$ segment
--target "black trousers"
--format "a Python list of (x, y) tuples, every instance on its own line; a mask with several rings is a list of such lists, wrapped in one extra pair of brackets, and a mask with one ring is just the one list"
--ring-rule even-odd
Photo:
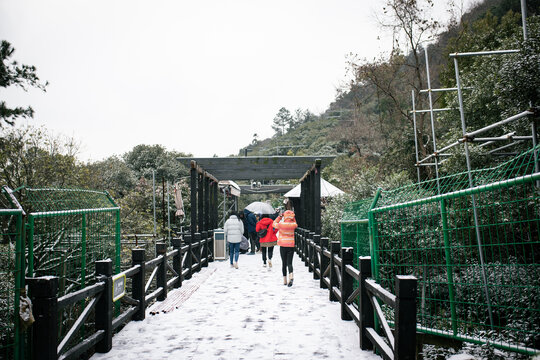
[(255, 253), (255, 251), (258, 251), (259, 247), (258, 241), (258, 237), (256, 232), (250, 232), (249, 234), (250, 244), (251, 242), (251, 247), (250, 251), (253, 253)]
[(273, 246), (269, 247), (261, 247), (262, 254), (262, 258), (265, 265), (266, 264), (267, 258), (267, 250), (268, 252), (268, 259), (271, 260), (273, 256), (273, 252), (274, 248)]
[(293, 273), (293, 267), (292, 263), (294, 252), (294, 247), (280, 247), (280, 253), (282, 261), (282, 270), (283, 276), (287, 276), (287, 268), (289, 272), (289, 273)]

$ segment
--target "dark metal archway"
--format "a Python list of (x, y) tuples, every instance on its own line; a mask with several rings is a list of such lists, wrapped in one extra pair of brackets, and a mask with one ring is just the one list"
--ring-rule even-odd
[(299, 226), (320, 235), (321, 231), (320, 184), (320, 171), (333, 160), (335, 156), (322, 156), (318, 157), (310, 156), (273, 156), (271, 157), (238, 157), (216, 158), (179, 158), (178, 160), (185, 165), (190, 167), (191, 183), (191, 233), (193, 237), (197, 233), (210, 232), (218, 226), (218, 179), (225, 180), (267, 180), (300, 178), (301, 186), (301, 198), (295, 201), (295, 210)]

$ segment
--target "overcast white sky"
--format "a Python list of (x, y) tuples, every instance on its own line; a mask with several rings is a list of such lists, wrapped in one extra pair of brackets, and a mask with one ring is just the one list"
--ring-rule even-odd
[(211, 0), (195, 1), (161, 0), (146, 1), (126, 0), (105, 1), (43, 0), (0, 0), (0, 38), (10, 41), (16, 50), (13, 57), (21, 63), (37, 66), (39, 78), (50, 82), (46, 92), (3, 89), (0, 95), (10, 105), (32, 106), (36, 113), (28, 124), (43, 125), (54, 133), (73, 137), (81, 143), (80, 160), (99, 160), (115, 154), (121, 155), (139, 144), (161, 144), (168, 149), (191, 153), (195, 156), (230, 156), (249, 143), (256, 132), (261, 139), (272, 136), (271, 121), (281, 107), (308, 109), (317, 114), (324, 111), (334, 98), (337, 89), (345, 79), (346, 54), (353, 52), (369, 59), (390, 47), (375, 20), (375, 14), (380, 12), (382, 0), (277, 0), (267, 1), (243, 0)]

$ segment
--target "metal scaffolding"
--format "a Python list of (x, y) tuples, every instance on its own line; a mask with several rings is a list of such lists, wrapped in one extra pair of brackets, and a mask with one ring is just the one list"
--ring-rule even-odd
[[(431, 89), (428, 52), (426, 48), (425, 53), (427, 89), (420, 90), (418, 94), (428, 94), (429, 109), (416, 109), (414, 89), (412, 92), (412, 108), (415, 142), (417, 175), (420, 183), (420, 166), (434, 166), (438, 194), (440, 196), (439, 167), (443, 161), (439, 161), (440, 156), (448, 156), (442, 153), (463, 143), (466, 162), (469, 188), (475, 188), (472, 171), (469, 147), (469, 143), (480, 143), (480, 147), (502, 141), (512, 141), (510, 143), (487, 152), (491, 155), (501, 154), (500, 150), (506, 149), (524, 141), (532, 141), (532, 146), (535, 150), (537, 143), (537, 133), (535, 121), (531, 121), (531, 136), (516, 136), (515, 132), (502, 135), (498, 137), (488, 137), (482, 138), (477, 136), (490, 130), (500, 127), (505, 124), (527, 118), (535, 113), (530, 109), (471, 132), (467, 132), (467, 127), (463, 101), (463, 90), (470, 89), (462, 87), (459, 69), (459, 59), (465, 57), (512, 54), (519, 53), (519, 50), (503, 50), (454, 53), (449, 55), (453, 59), (455, 71), (456, 88)], [(445, 111), (458, 110), (451, 108), (436, 109), (433, 105), (432, 93), (457, 91), (462, 132), (462, 137), (441, 149), (437, 149), (437, 139), (435, 129), (435, 113)], [(416, 117), (416, 113), (429, 113), (433, 142), (433, 153), (419, 160)], [(491, 302), (488, 290), (484, 258), (482, 248), (482, 241), (479, 224), (476, 197), (471, 195), (475, 230), (482, 274), (482, 278), (489, 315), (490, 325), (494, 326)], [(525, 41), (528, 37), (526, 18), (526, 0), (521, 0), (523, 35)], [(538, 156), (534, 149), (534, 159), (535, 173), (539, 172)], [(426, 162), (433, 159), (433, 162)]]

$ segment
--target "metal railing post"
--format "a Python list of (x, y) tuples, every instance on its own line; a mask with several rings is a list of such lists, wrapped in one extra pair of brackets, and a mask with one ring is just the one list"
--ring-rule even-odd
[(320, 288), (324, 289), (328, 288), (327, 287), (325, 280), (324, 273), (326, 270), (329, 264), (329, 260), (324, 254), (324, 250), (329, 248), (329, 238), (327, 237), (322, 237), (321, 240), (321, 259), (320, 266), (321, 270), (320, 283)]
[(177, 251), (176, 255), (173, 256), (172, 263), (173, 269), (178, 275), (178, 281), (174, 284), (174, 288), (180, 288), (182, 285), (182, 249), (181, 238), (173, 238), (171, 239), (172, 245), (174, 250), (178, 250)]
[[(320, 278), (321, 272), (322, 270), (320, 266), (319, 257), (318, 252), (316, 248), (321, 245), (321, 237), (319, 234), (315, 234), (313, 237), (314, 246), (313, 251), (313, 279), (315, 280), (319, 280)], [(319, 271), (319, 273), (316, 272), (317, 268)]]
[[(201, 234), (203, 242), (204, 240), (204, 245), (202, 251), (201, 259), (202, 267), (208, 267), (208, 256), (209, 252), (208, 245), (208, 231), (203, 231)], [(202, 259), (206, 259), (207, 260), (203, 263), (202, 264)]]
[(329, 288), (330, 292), (329, 299), (331, 301), (337, 301), (338, 299), (334, 293), (334, 287), (339, 286), (337, 274), (335, 270), (335, 265), (334, 256), (340, 253), (341, 247), (341, 243), (338, 241), (332, 241), (331, 243), (330, 272), (329, 270), (330, 280), (330, 284)]
[(209, 255), (208, 259), (209, 262), (213, 262), (214, 260), (214, 239), (213, 234), (214, 236), (214, 230), (209, 230), (208, 233), (208, 239), (207, 237), (208, 243), (208, 247)]
[(347, 265), (353, 266), (353, 247), (341, 248), (341, 257), (342, 261), (341, 272), (341, 285), (340, 289), (341, 293), (341, 320), (353, 320), (352, 316), (347, 310), (347, 302), (348, 298), (352, 295), (353, 291), (353, 278), (346, 270)]
[(97, 353), (106, 353), (110, 351), (112, 347), (112, 334), (113, 330), (112, 326), (113, 312), (112, 289), (112, 262), (109, 258), (108, 260), (96, 261), (95, 264), (96, 277), (105, 284), (103, 291), (96, 304), (95, 311), (95, 326), (96, 330), (104, 330), (104, 337), (97, 343), (95, 348)]
[(46, 277), (42, 278), (28, 278), (28, 282), (32, 300), (35, 322), (32, 326), (32, 335), (33, 359), (38, 360), (56, 360), (58, 356), (57, 354), (58, 338), (58, 307), (57, 303), (58, 283), (58, 277)]
[(307, 240), (306, 241), (307, 253), (306, 260), (308, 267), (308, 272), (313, 272), (313, 266), (312, 268), (313, 260), (313, 254), (314, 250), (312, 242), (315, 234), (315, 232), (311, 231), (308, 236), (309, 236)]
[(202, 261), (201, 254), (201, 233), (196, 232), (195, 235), (196, 250), (195, 257), (197, 261), (196, 267), (196, 271), (199, 272), (201, 271), (201, 259)]
[(145, 296), (145, 273), (146, 275), (145, 266), (146, 258), (145, 249), (132, 249), (132, 266), (136, 266), (139, 265), (139, 270), (132, 278), (132, 297), (139, 302), (138, 308), (137, 312), (133, 316), (133, 320), (141, 321), (145, 319), (145, 311), (146, 307)]
[(157, 288), (162, 287), (162, 292), (158, 295), (157, 300), (160, 301), (164, 301), (167, 297), (167, 278), (166, 274), (167, 270), (167, 244), (163, 243), (156, 243), (156, 256), (163, 256), (162, 261), (159, 263), (158, 268), (156, 282), (157, 280)]
[(188, 248), (185, 261), (185, 265), (184, 266), (189, 270), (186, 274), (185, 279), (190, 279), (192, 276), (192, 266), (193, 262), (192, 247), (192, 238), (190, 234), (186, 234), (184, 237), (184, 241), (188, 246)]
[(373, 350), (373, 345), (367, 336), (366, 328), (374, 328), (374, 309), (369, 299), (369, 295), (366, 288), (365, 280), (371, 277), (372, 273), (371, 268), (371, 256), (364, 257), (360, 256), (358, 260), (360, 276), (359, 280), (360, 296), (359, 310), (360, 314), (359, 328), (360, 342), (360, 346), (362, 350)]
[(405, 360), (416, 360), (416, 307), (417, 285), (417, 280), (414, 276), (406, 275), (396, 275), (395, 281), (396, 297), (395, 322), (395, 336), (394, 359)]

